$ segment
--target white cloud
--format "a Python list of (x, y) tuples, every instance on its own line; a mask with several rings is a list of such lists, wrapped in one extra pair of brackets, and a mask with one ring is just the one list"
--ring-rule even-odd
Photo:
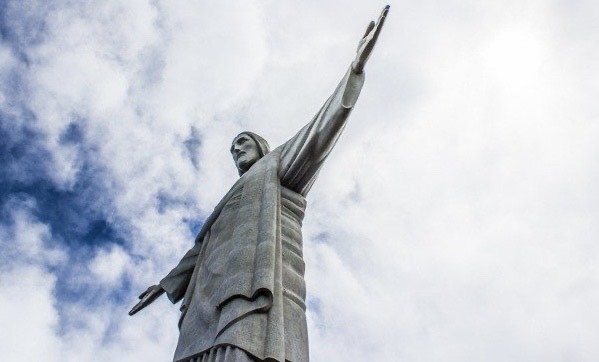
[(128, 266), (132, 264), (132, 261), (128, 254), (120, 247), (116, 246), (112, 246), (110, 250), (100, 250), (91, 262), (90, 269), (97, 280), (110, 286), (115, 287), (117, 282), (120, 281)]
[(6, 272), (2, 272), (0, 276), (0, 320), (3, 327), (0, 331), (0, 336), (3, 340), (0, 344), (0, 352), (7, 360), (47, 360), (58, 361), (60, 357), (60, 350), (62, 342), (57, 334), (58, 315), (54, 307), (54, 300), (52, 293), (56, 278), (38, 267), (32, 266), (20, 266)]
[[(0, 354), (10, 360), (30, 360), (41, 359), (58, 360), (62, 341), (57, 335), (58, 319), (53, 292), (57, 277), (46, 270), (48, 266), (64, 262), (65, 258), (64, 251), (48, 245), (51, 235), (49, 227), (39, 221), (31, 214), (36, 205), (30, 200), (21, 200), (11, 199), (6, 206), (12, 211), (11, 220), (2, 220), (8, 224), (0, 226), (0, 243), (2, 250), (0, 261), (0, 323), (3, 327), (0, 331)], [(31, 341), (35, 341), (35, 348), (31, 348)]]
[(51, 244), (51, 231), (49, 226), (39, 221), (33, 214), (36, 207), (35, 202), (30, 199), (20, 199), (10, 198), (6, 204), (4, 212), (10, 212), (10, 220), (5, 220), (9, 224), (0, 226), (0, 240), (3, 246), (2, 258), (5, 270), (10, 268), (14, 263), (23, 262), (52, 266), (64, 262), (66, 257), (65, 251)]

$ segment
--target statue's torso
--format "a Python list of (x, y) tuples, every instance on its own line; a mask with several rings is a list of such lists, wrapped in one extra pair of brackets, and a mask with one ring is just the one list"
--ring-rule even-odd
[[(305, 265), (303, 259), (301, 228), (306, 202), (303, 196), (285, 187), (278, 187), (281, 193), (279, 206), (281, 286), (273, 291), (272, 307), (267, 312), (253, 311), (271, 302), (264, 298), (258, 298), (252, 302), (239, 297), (230, 301), (220, 309), (215, 307), (219, 302), (214, 291), (222, 287), (223, 280), (227, 278), (227, 263), (243, 254), (245, 246), (237, 240), (234, 232), (236, 225), (242, 222), (244, 217), (241, 205), (243, 187), (231, 195), (210, 228), (203, 241), (206, 245), (203, 257), (198, 262), (198, 270), (191, 282), (195, 284), (193, 292), (181, 331), (181, 337), (190, 336), (184, 343), (192, 355), (220, 344), (234, 345), (247, 351), (256, 356), (263, 356), (266, 343), (272, 344), (265, 349), (285, 349), (274, 353), (286, 356), (285, 360), (301, 362), (308, 362), (308, 341), (305, 311), (306, 288), (304, 279)], [(283, 335), (270, 333), (277, 330), (284, 331)], [(272, 341), (274, 335), (283, 340)], [(243, 316), (237, 320), (234, 320), (238, 314)]]

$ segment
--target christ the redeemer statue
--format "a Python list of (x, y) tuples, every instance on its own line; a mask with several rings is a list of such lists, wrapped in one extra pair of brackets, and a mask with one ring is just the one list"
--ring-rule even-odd
[(305, 302), (306, 294), (301, 227), (306, 204), (305, 198), (315, 180), (322, 165), (334, 146), (358, 97), (365, 79), (364, 68), (380, 33), (389, 9), (387, 5), (376, 23), (371, 22), (359, 44), (355, 60), (333, 93), (313, 119), (288, 141), (271, 151), (268, 144), (262, 137), (250, 132), (244, 132), (235, 137), (230, 150), (240, 175), (239, 179), (222, 199), (205, 222), (192, 247), (173, 270), (156, 285), (149, 287), (140, 297), (141, 301), (128, 313), (132, 316), (164, 293), (174, 303), (182, 300), (179, 339), (174, 358), (176, 362), (254, 361), (305, 362), (309, 360)]

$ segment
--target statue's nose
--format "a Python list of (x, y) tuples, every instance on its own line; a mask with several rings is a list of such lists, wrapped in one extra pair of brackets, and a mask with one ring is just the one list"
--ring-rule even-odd
[(233, 149), (234, 153), (238, 156), (242, 150), (240, 145), (235, 145)]

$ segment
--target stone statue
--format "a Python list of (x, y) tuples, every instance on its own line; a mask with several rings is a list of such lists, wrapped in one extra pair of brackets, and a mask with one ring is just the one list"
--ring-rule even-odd
[(156, 285), (150, 287), (139, 296), (141, 300), (128, 314), (133, 315), (148, 305), (165, 292), (173, 304), (182, 300), (179, 324), (180, 334), (174, 358), (176, 362), (201, 361), (279, 361), (305, 362), (309, 360), (306, 316), (304, 270), (301, 227), (306, 203), (305, 199), (323, 163), (335, 144), (358, 97), (365, 79), (364, 68), (382, 29), (390, 6), (385, 6), (377, 23), (371, 22), (359, 44), (356, 57), (339, 85), (314, 118), (287, 142), (271, 151), (268, 144), (262, 137), (250, 132), (243, 132), (234, 138), (230, 150), (240, 175), (239, 179), (222, 199), (205, 222), (192, 247), (173, 270)]

